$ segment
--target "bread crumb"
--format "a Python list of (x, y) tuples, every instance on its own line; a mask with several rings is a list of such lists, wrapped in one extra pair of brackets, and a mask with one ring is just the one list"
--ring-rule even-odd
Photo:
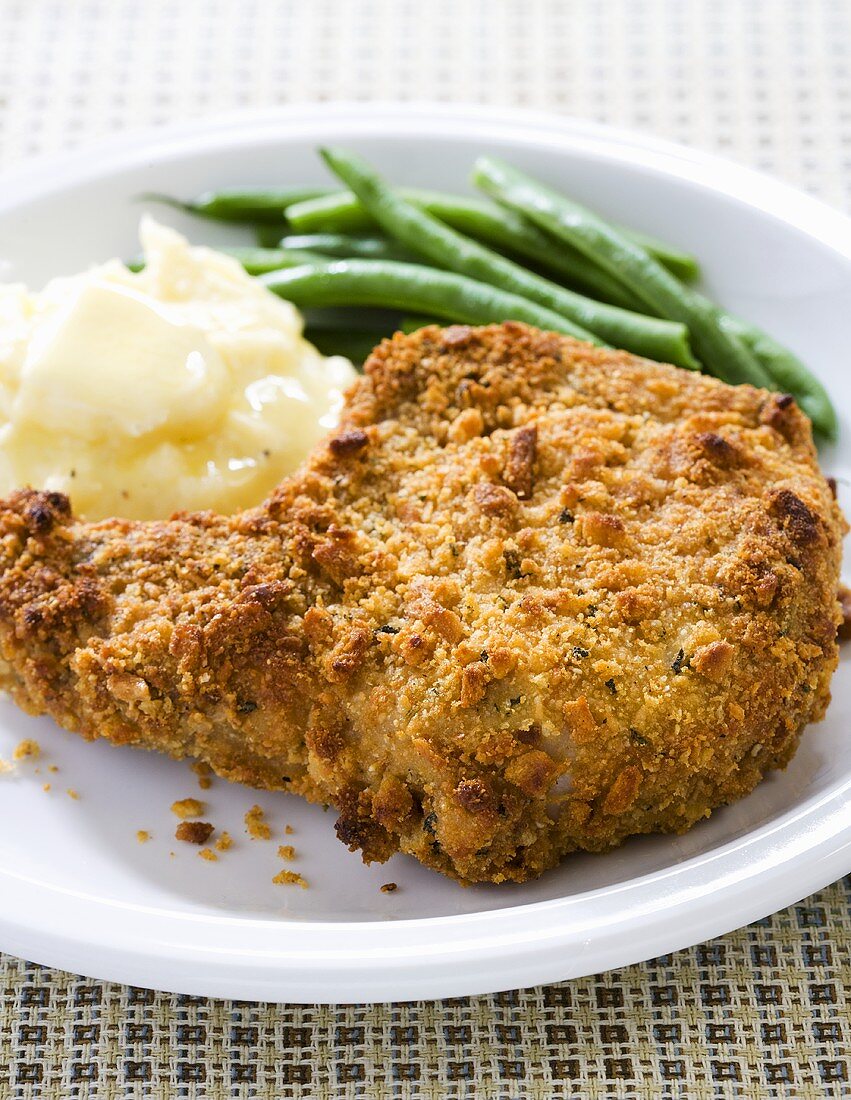
[(214, 831), (214, 827), (211, 823), (195, 821), (184, 821), (177, 825), (175, 836), (178, 840), (199, 845), (207, 842)]
[(182, 800), (176, 801), (171, 805), (171, 810), (175, 815), (183, 820), (190, 818), (198, 817), (205, 812), (205, 803), (193, 798), (187, 798)]
[(57, 773), (59, 770), (58, 766), (54, 765), (49, 765), (47, 770), (51, 773)]
[(244, 819), (247, 832), (254, 839), (260, 839), (267, 840), (271, 838), (271, 831), (270, 826), (264, 821), (264, 810), (258, 805), (254, 805), (245, 815)]
[(41, 748), (37, 741), (30, 739), (25, 739), (20, 742), (13, 751), (13, 760), (18, 761), (31, 756), (34, 759), (38, 759), (41, 754)]
[(308, 885), (303, 876), (295, 872), (287, 870), (283, 870), (271, 879), (274, 884), (287, 884), (298, 885), (305, 890)]
[(287, 824), (285, 827), (284, 831), (286, 835), (293, 835), (295, 831), (291, 825)]
[(45, 783), (42, 788), (45, 793), (49, 792), (51, 789), (51, 784), (49, 783)]
[(221, 852), (229, 850), (232, 846), (233, 842), (232, 838), (228, 832), (223, 831), (215, 844), (216, 849)]
[(384, 884), (380, 887), (380, 891), (384, 893), (390, 893), (395, 892), (398, 888), (396, 882), (389, 882)]
[(209, 765), (201, 761), (196, 761), (191, 766), (192, 771), (198, 776), (198, 784), (201, 789), (206, 790), (212, 786), (212, 770)]
[(76, 790), (72, 788), (68, 788), (66, 792), (71, 799), (75, 800), (79, 800), (80, 796)]
[(218, 860), (218, 857), (212, 849), (208, 848), (204, 848), (198, 853), (199, 857), (207, 861), (214, 862)]
[(295, 848), (291, 845), (280, 845), (278, 848), (278, 857), (284, 860), (292, 861), (295, 857)]
[(146, 830), (138, 830), (136, 834), (137, 841), (141, 844), (148, 842), (151, 838), (150, 833)]

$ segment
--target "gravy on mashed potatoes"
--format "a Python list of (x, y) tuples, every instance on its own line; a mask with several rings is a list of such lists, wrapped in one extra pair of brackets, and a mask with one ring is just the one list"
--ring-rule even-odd
[(303, 338), (300, 313), (246, 274), (236, 260), (208, 248), (191, 246), (177, 233), (145, 217), (140, 228), (146, 267), (135, 275), (116, 259), (80, 275), (54, 279), (38, 294), (17, 283), (0, 287), (0, 495), (25, 485), (68, 493), (76, 513), (90, 519), (118, 516), (139, 519), (165, 518), (174, 511), (211, 509), (226, 514), (259, 503), (337, 421), (345, 390), (356, 375), (349, 361), (339, 357), (325, 358)]

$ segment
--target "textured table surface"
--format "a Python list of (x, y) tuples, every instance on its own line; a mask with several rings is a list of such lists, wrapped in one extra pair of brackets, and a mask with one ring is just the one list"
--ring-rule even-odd
[[(368, 0), (0, 0), (0, 166), (95, 141), (111, 132), (237, 108), (319, 100), (425, 99), (525, 106), (628, 126), (714, 150), (787, 179), (840, 207), (851, 208), (851, 2), (847, 0)], [(287, 1007), (188, 998), (95, 982), (0, 956), (0, 1097), (303, 1097), (484, 1098), (580, 1096), (586, 1097), (851, 1096), (851, 884), (846, 880), (766, 920), (702, 946), (596, 977), (494, 996), (393, 1006)]]

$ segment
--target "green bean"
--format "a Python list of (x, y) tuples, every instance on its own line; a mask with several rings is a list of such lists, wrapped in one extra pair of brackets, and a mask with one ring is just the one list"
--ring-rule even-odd
[(440, 315), (450, 321), (479, 325), (514, 320), (586, 340), (589, 335), (561, 316), (519, 296), (456, 274), (419, 265), (390, 261), (338, 260), (322, 264), (306, 265), (270, 273), (260, 277), (260, 281), (275, 293), (301, 307), (337, 306), (342, 305), (380, 306), (409, 312)]
[[(301, 251), (238, 246), (236, 247), (224, 247), (217, 250), (237, 260), (248, 274), (256, 276), (287, 267), (293, 267), (315, 262), (322, 263), (327, 258), (316, 253)], [(124, 264), (130, 271), (138, 273), (145, 268), (145, 260), (143, 256), (139, 256)]]
[(345, 357), (355, 364), (362, 364), (376, 346), (387, 334), (381, 331), (348, 333), (344, 332), (308, 329), (305, 334), (306, 338), (325, 356), (339, 355)]
[(500, 161), (490, 158), (480, 158), (475, 165), (474, 178), (477, 185), (504, 204), (525, 214), (550, 233), (572, 244), (629, 286), (652, 311), (688, 325), (696, 352), (710, 372), (730, 383), (747, 383), (772, 388), (772, 378), (756, 357), (738, 336), (723, 327), (721, 311), (706, 299), (686, 287), (643, 250), (589, 211)]
[(665, 243), (648, 234), (633, 229), (629, 229), (616, 224), (615, 229), (643, 249), (683, 282), (692, 283), (700, 277), (700, 269), (697, 259), (692, 255), (677, 249)]
[(396, 260), (407, 262), (417, 262), (417, 255), (384, 236), (364, 236), (333, 233), (286, 235), (280, 241), (280, 246), (287, 249), (308, 250), (330, 257)]
[(253, 228), (256, 244), (264, 248), (275, 248), (279, 247), (282, 235), (287, 227), (281, 223), (266, 223), (264, 224), (255, 224)]
[[(416, 188), (401, 188), (400, 194), (450, 226), (489, 243), (502, 245), (528, 255), (519, 245), (529, 224), (518, 218), (505, 221), (504, 227), (500, 226), (501, 215), (489, 204), (473, 198), (450, 195)], [(294, 204), (287, 209), (287, 219), (292, 227), (302, 233), (321, 231), (349, 233), (368, 231), (375, 227), (375, 221), (350, 191), (333, 192)], [(695, 258), (668, 245), (631, 230), (623, 230), (627, 234), (681, 278), (694, 280), (699, 274), (699, 267)], [(552, 241), (544, 235), (528, 235), (534, 249), (544, 254), (532, 256), (546, 263), (545, 254), (555, 252)], [(588, 260), (571, 248), (565, 273), (572, 277), (588, 266)]]
[(293, 187), (281, 188), (263, 187), (229, 188), (205, 192), (193, 200), (185, 201), (160, 193), (145, 193), (140, 196), (140, 200), (163, 203), (190, 213), (212, 219), (245, 224), (266, 223), (285, 224), (284, 211), (291, 205), (328, 194), (330, 189), (326, 187)]
[(354, 192), (362, 204), (387, 232), (440, 266), (523, 297), (567, 318), (605, 341), (652, 358), (688, 367), (699, 366), (690, 354), (686, 326), (632, 313), (591, 300), (550, 282), (453, 230), (395, 193), (357, 156), (338, 150), (319, 150), (327, 164)]
[(491, 202), (473, 198), (459, 198), (426, 191), (401, 190), (401, 194), (431, 215), (452, 228), (515, 258), (531, 259), (544, 268), (567, 280), (569, 285), (603, 302), (634, 310), (638, 302), (625, 288), (601, 269), (589, 263), (582, 254), (540, 231), (533, 223), (512, 211), (497, 207)]
[(835, 410), (824, 387), (795, 355), (757, 327), (726, 314), (722, 317), (722, 325), (734, 333), (748, 346), (771, 376), (776, 384), (773, 388), (787, 391), (793, 395), (802, 409), (809, 417), (818, 433), (829, 441), (835, 441), (838, 433), (838, 423)]
[(227, 247), (219, 250), (239, 261), (248, 274), (259, 275), (278, 270), (282, 268), (298, 266), (315, 262), (322, 263), (326, 258), (318, 254), (306, 251), (252, 247)]
[[(363, 207), (350, 191), (334, 191), (329, 194), (294, 204), (291, 212), (293, 216), (288, 219), (291, 227), (299, 233), (324, 232), (353, 233), (374, 231), (378, 224)], [(411, 196), (406, 192), (406, 198)]]
[[(629, 309), (636, 307), (637, 301), (618, 281), (588, 262), (582, 254), (543, 233), (532, 223), (514, 212), (475, 198), (463, 198), (415, 189), (401, 189), (400, 194), (452, 228), (503, 251), (534, 260), (542, 266), (566, 278), (571, 285), (589, 293), (599, 300)], [(350, 192), (343, 192), (328, 197), (296, 204), (288, 211), (293, 228), (307, 230), (321, 227), (327, 216), (329, 230), (335, 229), (338, 221), (355, 220), (374, 227), (375, 223)]]

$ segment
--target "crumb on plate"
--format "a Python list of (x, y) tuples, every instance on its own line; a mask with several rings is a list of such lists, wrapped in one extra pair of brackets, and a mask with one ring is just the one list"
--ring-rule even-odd
[(45, 793), (49, 792), (51, 789), (51, 784), (49, 783), (45, 783), (42, 788)]
[(52, 764), (48, 766), (48, 772), (56, 774), (59, 770), (58, 766), (54, 764)]
[(390, 893), (395, 892), (398, 888), (396, 882), (389, 882), (384, 884), (380, 886), (380, 891), (384, 893)]
[(232, 847), (233, 841), (231, 836), (227, 831), (223, 831), (220, 836), (215, 842), (215, 846), (218, 851), (223, 852), (228, 850)]
[(211, 823), (196, 821), (184, 821), (178, 824), (175, 834), (176, 839), (186, 842), (200, 845), (206, 843), (214, 831), (214, 827)]
[(286, 835), (293, 835), (295, 831), (291, 825), (287, 824), (285, 827), (284, 831)]
[(268, 840), (272, 836), (270, 827), (265, 820), (265, 812), (260, 806), (255, 804), (250, 810), (246, 812), (244, 819), (247, 832), (254, 839)]
[(295, 859), (295, 849), (293, 845), (280, 845), (278, 848), (278, 857), (284, 860), (290, 861)]
[(198, 817), (204, 813), (206, 807), (204, 803), (192, 797), (176, 801), (171, 805), (171, 810), (175, 815), (183, 820), (190, 818)]
[(301, 888), (306, 889), (308, 885), (306, 881), (300, 873), (287, 870), (283, 870), (273, 877), (272, 882), (276, 884), (299, 885)]
[(24, 739), (15, 748), (13, 754), (13, 760), (18, 761), (31, 756), (34, 759), (38, 759), (41, 754), (41, 749), (40, 745), (37, 741), (30, 739)]
[(201, 789), (206, 790), (212, 786), (212, 770), (209, 765), (202, 761), (196, 761), (191, 766), (192, 771), (198, 776), (198, 784)]
[(79, 800), (80, 796), (78, 792), (73, 788), (68, 788), (66, 793), (71, 799), (75, 800)]
[(151, 834), (146, 830), (137, 830), (136, 836), (138, 843), (143, 844), (148, 842), (151, 838)]
[(218, 860), (218, 856), (211, 848), (205, 848), (198, 852), (199, 857), (207, 861), (214, 862)]

